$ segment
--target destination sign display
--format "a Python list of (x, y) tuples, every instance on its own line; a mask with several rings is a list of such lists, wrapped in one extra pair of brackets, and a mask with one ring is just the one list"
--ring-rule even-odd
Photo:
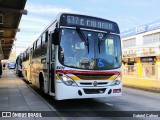
[(62, 26), (77, 27), (77, 26), (79, 27), (86, 28), (97, 29), (101, 30), (110, 31), (116, 33), (120, 34), (119, 33), (119, 30), (118, 25), (114, 22), (113, 22), (106, 20), (98, 18), (87, 16), (80, 15), (68, 14), (65, 14), (61, 15), (60, 21), (60, 25)]

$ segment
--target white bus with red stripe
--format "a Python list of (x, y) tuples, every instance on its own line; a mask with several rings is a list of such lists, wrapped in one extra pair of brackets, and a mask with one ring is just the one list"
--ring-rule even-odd
[[(89, 98), (93, 98), (115, 96), (121, 96), (122, 92), (121, 67), (121, 61), (122, 57), (121, 50), (121, 42), (119, 34), (120, 34), (118, 25), (114, 22), (100, 18), (90, 16), (74, 14), (66, 13), (61, 13), (42, 33), (30, 47), (29, 58), (28, 60), (29, 64), (28, 73), (29, 71), (30, 78), (28, 78), (34, 85), (38, 87), (45, 93), (55, 97), (56, 100), (73, 99)], [(23, 73), (25, 73), (22, 68)]]

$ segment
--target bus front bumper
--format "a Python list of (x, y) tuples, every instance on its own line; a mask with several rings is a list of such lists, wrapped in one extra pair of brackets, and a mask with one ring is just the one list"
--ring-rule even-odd
[(72, 86), (68, 86), (61, 82), (57, 82), (55, 86), (56, 86), (56, 94), (55, 98), (58, 100), (70, 99), (74, 99), (89, 98), (107, 97), (114, 96), (121, 96), (122, 92), (122, 82), (118, 85), (111, 86), (99, 87), (86, 87)]

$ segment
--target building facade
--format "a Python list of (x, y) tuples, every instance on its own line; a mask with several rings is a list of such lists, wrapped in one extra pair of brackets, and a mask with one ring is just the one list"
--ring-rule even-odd
[(144, 25), (137, 27), (136, 28), (124, 31), (121, 33), (122, 43), (123, 64), (123, 73), (127, 75), (141, 77), (147, 77), (155, 79), (160, 79), (160, 20), (155, 22), (154, 22)]

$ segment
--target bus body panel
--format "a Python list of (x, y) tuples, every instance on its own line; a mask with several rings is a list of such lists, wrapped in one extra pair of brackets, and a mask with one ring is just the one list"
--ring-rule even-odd
[(30, 72), (31, 74), (30, 67), (31, 63), (30, 62), (31, 56), (30, 58), (31, 54), (30, 51), (30, 47), (29, 47), (23, 52), (23, 56), (22, 67), (22, 73), (24, 77), (27, 82), (31, 83)]
[(30, 62), (28, 61), (26, 61), (22, 63), (22, 73), (24, 77), (27, 82), (31, 82), (30, 79)]

